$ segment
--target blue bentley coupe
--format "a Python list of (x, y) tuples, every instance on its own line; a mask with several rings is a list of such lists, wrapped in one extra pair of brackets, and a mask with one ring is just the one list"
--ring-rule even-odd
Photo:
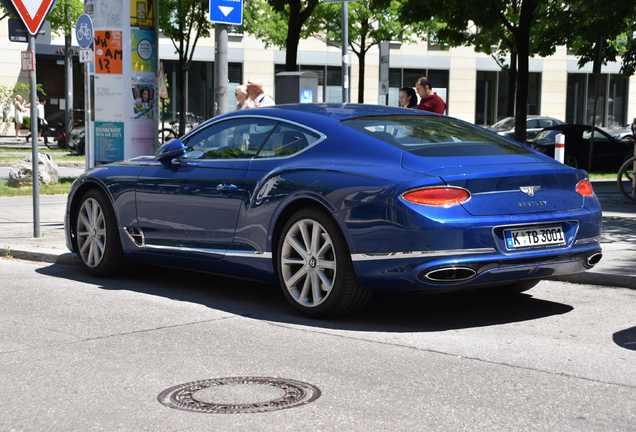
[(330, 317), (352, 313), (363, 307), (375, 290), (438, 292), (476, 288), (505, 293), (528, 291), (542, 279), (590, 270), (600, 259), (601, 209), (586, 171), (568, 167), (519, 143), (458, 119), (409, 109), (357, 104), (292, 104), (238, 111), (211, 119), (182, 137), (163, 144), (156, 154), (90, 168), (75, 181), (69, 194), (65, 220), (67, 244), (91, 275), (107, 278), (121, 273), (130, 262), (142, 262), (201, 271), (280, 284), (289, 303), (302, 314), (313, 317)]

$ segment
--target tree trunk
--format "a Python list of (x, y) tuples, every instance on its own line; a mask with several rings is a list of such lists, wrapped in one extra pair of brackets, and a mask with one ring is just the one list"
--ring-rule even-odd
[(508, 73), (509, 80), (508, 81), (508, 95), (506, 107), (506, 117), (510, 117), (514, 116), (515, 110), (516, 93), (517, 77), (517, 54), (515, 50), (511, 50), (511, 60), (510, 69)]
[(538, 0), (524, 0), (522, 6), (517, 34), (515, 36), (515, 46), (518, 56), (518, 60), (516, 104), (515, 132), (514, 139), (519, 142), (526, 143), (526, 125), (529, 77), (529, 55), (530, 33), (530, 27), (532, 23), (534, 10), (536, 9)]
[(187, 69), (187, 60), (180, 55), (179, 64), (177, 71), (177, 84), (179, 87), (179, 101), (178, 105), (179, 109), (179, 137), (185, 135), (187, 118), (186, 113), (187, 99), (186, 89), (187, 85), (186, 81)]

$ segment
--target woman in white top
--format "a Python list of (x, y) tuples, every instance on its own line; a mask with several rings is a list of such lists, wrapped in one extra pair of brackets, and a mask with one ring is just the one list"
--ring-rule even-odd
[(15, 114), (14, 116), (16, 125), (15, 128), (15, 137), (17, 141), (20, 137), (20, 130), (22, 126), (23, 120), (23, 113), (27, 111), (26, 108), (30, 107), (30, 104), (22, 104), (22, 95), (17, 95), (15, 99), (15, 104), (14, 102), (15, 110)]
[(248, 91), (247, 87), (245, 85), (241, 85), (237, 87), (235, 92), (235, 96), (237, 100), (237, 110), (241, 110), (255, 107), (253, 101), (249, 98)]

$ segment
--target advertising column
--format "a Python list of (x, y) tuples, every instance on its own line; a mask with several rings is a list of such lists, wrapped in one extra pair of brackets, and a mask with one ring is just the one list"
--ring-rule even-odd
[(93, 128), (95, 164), (107, 163), (138, 156), (154, 154), (156, 147), (158, 112), (156, 79), (158, 59), (156, 21), (156, 0), (95, 0), (85, 4), (85, 12), (92, 15), (95, 32), (94, 119)]

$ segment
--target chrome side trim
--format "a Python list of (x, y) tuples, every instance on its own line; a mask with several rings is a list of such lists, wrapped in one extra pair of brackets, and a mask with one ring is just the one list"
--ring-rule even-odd
[(147, 250), (151, 250), (174, 251), (184, 253), (193, 253), (228, 256), (241, 257), (266, 258), (271, 259), (272, 256), (271, 252), (251, 251), (245, 251), (233, 250), (231, 251), (214, 249), (194, 248), (169, 246), (155, 245), (150, 245), (146, 244), (145, 246)]
[(272, 257), (272, 253), (270, 252), (254, 251), (241, 251), (234, 250), (230, 251), (226, 251), (225, 256), (229, 256), (242, 257), (248, 256), (252, 258), (260, 258), (271, 259)]
[(423, 251), (394, 252), (382, 253), (351, 254), (352, 261), (365, 261), (412, 258), (436, 256), (451, 256), (473, 254), (479, 254), (496, 253), (495, 248), (480, 248), (476, 249), (445, 250)]

